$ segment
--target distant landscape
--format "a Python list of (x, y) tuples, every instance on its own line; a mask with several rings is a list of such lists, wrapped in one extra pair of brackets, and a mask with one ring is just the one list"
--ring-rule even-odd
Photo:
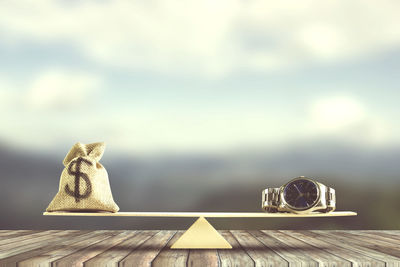
[[(398, 163), (400, 148), (373, 150), (364, 150), (348, 144), (332, 144), (322, 143), (294, 145), (283, 150), (275, 151), (261, 148), (252, 151), (248, 150), (216, 155), (209, 154), (167, 155), (152, 157), (144, 157), (121, 155), (108, 155), (107, 150), (101, 162), (108, 171), (114, 198), (122, 211), (260, 211), (261, 199), (261, 190), (267, 187), (278, 187), (292, 178), (303, 175), (313, 178), (336, 189), (338, 210), (349, 210), (358, 212), (359, 216), (344, 218), (269, 219), (215, 219), (209, 220), (219, 229), (382, 229), (400, 229), (400, 223), (400, 195), (398, 191), (400, 183), (400, 167)], [(62, 160), (66, 154), (60, 153), (52, 155), (21, 151), (3, 144), (0, 148), (0, 207), (2, 214), (0, 221), (0, 229), (183, 229), (188, 227), (195, 219), (151, 218), (110, 218), (46, 217), (41, 214), (57, 192), (60, 174), (63, 169)]]
[(74, 143), (106, 142), (106, 150), (101, 162), (108, 172), (114, 199), (122, 211), (261, 211), (261, 191), (268, 187), (279, 187), (297, 176), (308, 176), (336, 189), (338, 210), (358, 211), (358, 217), (291, 219), (211, 219), (218, 229), (400, 229), (400, 126), (399, 122), (400, 46), (400, 1), (328, 1), (286, 2), (276, 1), (170, 1), (47, 1), (38, 5), (31, 1), (1, 1), (0, 23), (0, 229), (186, 229), (195, 218), (110, 218), (52, 217), (41, 215), (58, 191), (63, 159)]

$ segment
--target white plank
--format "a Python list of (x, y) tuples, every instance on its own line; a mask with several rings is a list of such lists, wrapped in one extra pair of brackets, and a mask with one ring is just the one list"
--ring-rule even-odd
[(336, 212), (325, 213), (321, 213), (317, 212), (306, 214), (282, 213), (253, 212), (119, 212), (115, 213), (99, 212), (44, 212), (43, 215), (60, 216), (115, 216), (138, 217), (200, 217), (215, 218), (219, 217), (228, 218), (246, 217), (250, 218), (259, 217), (324, 217), (347, 216), (355, 216), (358, 214), (356, 212), (346, 211), (334, 211)]

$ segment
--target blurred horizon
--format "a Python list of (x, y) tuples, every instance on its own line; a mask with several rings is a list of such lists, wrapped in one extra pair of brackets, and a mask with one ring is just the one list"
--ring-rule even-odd
[[(250, 152), (227, 155), (198, 154), (149, 157), (110, 156), (106, 154), (100, 162), (104, 165), (108, 172), (114, 198), (121, 211), (234, 211), (260, 212), (261, 192), (266, 187), (279, 187), (293, 178), (304, 175), (335, 188), (337, 195), (337, 210), (349, 210), (358, 212), (358, 217), (341, 218), (281, 219), (211, 219), (212, 223), (219, 229), (399, 229), (400, 215), (397, 206), (400, 200), (398, 192), (398, 180), (400, 147), (368, 153), (364, 150), (356, 150), (352, 147), (327, 146), (318, 151), (308, 149), (304, 146), (276, 154), (265, 151)], [(41, 215), (58, 190), (60, 174), (64, 167), (61, 163), (65, 155), (29, 154), (0, 146), (0, 165), (3, 188), (0, 198), (2, 209), (8, 216), (0, 220), (0, 228), (11, 229), (185, 229), (192, 223), (192, 219), (118, 218), (105, 219), (72, 217), (64, 218), (51, 218)]]
[[(200, 210), (259, 211), (260, 191), (269, 186), (278, 186), (297, 176), (305, 175), (337, 188), (341, 210), (353, 209), (360, 212), (358, 218), (306, 221), (292, 227), (335, 228), (369, 228), (392, 229), (400, 227), (400, 212), (397, 207), (400, 167), (397, 162), (400, 155), (399, 99), (400, 65), (400, 2), (394, 0), (374, 1), (347, 1), (323, 2), (312, 0), (288, 3), (256, 0), (214, 1), (99, 1), (14, 1), (6, 0), (0, 8), (0, 209), (5, 215), (0, 221), (0, 228), (81, 227), (121, 227), (124, 222), (119, 220), (109, 223), (76, 219), (70, 225), (59, 218), (42, 218), (41, 213), (57, 191), (64, 156), (75, 143), (106, 142), (106, 150), (102, 161), (109, 172), (113, 193), (125, 211), (129, 209)], [(291, 222), (266, 224), (258, 221), (248, 225), (254, 227), (291, 227)], [(162, 223), (142, 221), (132, 224), (141, 227), (161, 227)], [(219, 227), (230, 227), (229, 221)], [(180, 225), (172, 222), (165, 227)]]

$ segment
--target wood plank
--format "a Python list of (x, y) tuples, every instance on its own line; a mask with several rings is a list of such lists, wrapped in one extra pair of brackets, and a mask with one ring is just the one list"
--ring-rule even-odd
[(384, 233), (386, 234), (399, 236), (400, 234), (400, 230), (356, 230), (359, 231), (364, 232), (362, 231), (371, 232), (375, 232)]
[(352, 263), (353, 266), (372, 266), (383, 267), (385, 266), (385, 262), (377, 260), (356, 251), (351, 250), (346, 246), (339, 246), (335, 244), (329, 243), (319, 238), (318, 239), (314, 233), (306, 234), (297, 232), (299, 231), (285, 230), (278, 231), (298, 239), (311, 245), (317, 247), (322, 250), (326, 253), (335, 255), (344, 259)]
[(294, 266), (298, 267), (305, 266), (311, 266), (315, 267), (318, 266), (318, 262), (314, 261), (309, 255), (304, 253), (303, 249), (306, 247), (309, 253), (310, 248), (305, 246), (308, 245), (303, 243), (298, 245), (297, 243), (298, 247), (292, 246), (281, 240), (270, 235), (272, 231), (249, 231), (252, 235), (270, 249), (289, 262), (289, 266)]
[(386, 236), (382, 234), (384, 233), (380, 233), (368, 231), (349, 231), (347, 230), (344, 232), (357, 235), (369, 238), (373, 241), (378, 240), (385, 242), (389, 242), (391, 244), (397, 244), (399, 248), (400, 244), (400, 236), (394, 237), (394, 235)]
[(103, 240), (116, 235), (122, 231), (112, 231), (102, 230), (100, 231), (95, 231), (79, 236), (69, 239), (69, 238), (62, 242), (61, 241), (59, 245), (55, 245), (53, 249), (47, 249), (42, 253), (38, 253), (34, 256), (19, 262), (18, 261), (18, 266), (50, 266), (52, 262), (79, 251), (99, 242)]
[(243, 249), (235, 238), (230, 231), (219, 231), (224, 238), (232, 245), (232, 249), (223, 249), (217, 250), (219, 257), (220, 261), (220, 265), (223, 267), (238, 266), (253, 266), (256, 264), (255, 263), (252, 259)]
[(110, 237), (108, 237), (90, 246), (80, 250), (70, 255), (64, 257), (56, 261), (52, 262), (52, 266), (67, 267), (74, 266), (72, 267), (79, 266), (83, 266), (83, 263), (88, 260), (105, 251), (123, 241), (130, 237), (132, 233), (129, 231), (124, 231), (122, 232)]
[(37, 231), (29, 230), (16, 230), (18, 231), (14, 231), (4, 232), (0, 234), (0, 242), (4, 240), (7, 240), (12, 238), (21, 236), (34, 234), (36, 233), (43, 232), (43, 230), (40, 231), (36, 230)]
[[(379, 230), (379, 232), (390, 233), (388, 234), (392, 233), (390, 234), (395, 234), (400, 235), (400, 230)], [(373, 231), (375, 230), (370, 230)]]
[(205, 267), (203, 266), (212, 267), (218, 267), (219, 265), (219, 259), (218, 254), (216, 249), (190, 249), (187, 262), (187, 266), (194, 267)]
[(22, 229), (18, 229), (14, 230), (10, 229), (11, 230), (0, 230), (0, 236), (7, 235), (11, 233), (21, 233), (25, 232), (38, 231), (44, 231), (42, 230), (38, 230)]
[[(278, 231), (264, 231), (262, 232), (267, 233), (271, 236), (285, 243), (295, 249), (300, 249), (301, 253), (305, 254), (309, 257), (314, 259), (318, 264), (318, 266), (346, 266), (350, 267), (352, 265), (351, 262), (346, 260), (331, 253), (326, 253), (327, 251), (321, 250), (319, 246), (314, 246), (310, 244), (304, 240), (300, 240), (296, 238)], [(330, 244), (325, 244), (325, 247), (328, 247), (328, 250), (332, 249), (333, 246)]]
[(358, 214), (356, 212), (348, 211), (333, 211), (335, 212), (326, 213), (316, 212), (303, 214), (287, 213), (279, 213), (257, 212), (118, 212), (114, 213), (104, 212), (44, 212), (43, 215), (54, 216), (94, 216), (117, 217), (121, 216), (130, 217), (196, 217), (215, 218), (219, 217), (226, 218), (239, 218), (246, 217), (250, 218), (275, 217), (326, 217), (349, 216), (355, 216)]
[(379, 251), (399, 258), (400, 260), (400, 243), (392, 243), (375, 239), (375, 240), (365, 236), (361, 236), (342, 231), (334, 231), (336, 232), (331, 232), (330, 234), (346, 238), (354, 243), (358, 244), (358, 245)]
[(17, 266), (17, 263), (31, 258), (42, 254), (55, 249), (63, 244), (73, 244), (72, 242), (76, 240), (90, 237), (88, 235), (91, 231), (85, 230), (87, 231), (79, 231), (70, 233), (66, 236), (53, 237), (51, 242), (44, 243), (40, 243), (37, 248), (32, 249), (0, 260), (0, 267), (6, 267)]
[(153, 260), (168, 242), (172, 237), (176, 231), (163, 231), (159, 231), (159, 232), (145, 242), (139, 247), (133, 251), (125, 258), (120, 262), (120, 266), (150, 266)]
[(0, 240), (0, 250), (2, 250), (6, 245), (10, 245), (11, 243), (15, 243), (15, 246), (17, 246), (22, 243), (22, 242), (30, 239), (31, 240), (34, 238), (39, 237), (46, 236), (53, 233), (60, 232), (60, 230), (50, 230), (46, 231), (40, 231), (29, 234), (24, 234), (13, 237), (7, 238), (9, 239)]
[(255, 266), (289, 266), (288, 262), (272, 250), (266, 246), (252, 235), (246, 231), (240, 230), (230, 231), (248, 255), (252, 258), (255, 263)]
[(182, 266), (182, 267), (186, 266), (187, 260), (188, 258), (189, 250), (185, 249), (171, 249), (170, 247), (182, 236), (183, 232), (184, 231), (179, 231), (170, 239), (168, 243), (161, 251), (152, 262), (152, 266), (158, 267), (168, 266), (172, 266), (177, 267)]
[(30, 230), (23, 229), (21, 230), (4, 230), (1, 232), (0, 233), (0, 237), (18, 233), (22, 234), (30, 232), (36, 232), (45, 231), (43, 230)]
[(9, 239), (15, 237), (20, 236), (37, 233), (41, 231), (38, 230), (34, 231), (35, 230), (12, 230), (8, 231), (5, 231), (0, 233), (0, 240)]
[(400, 234), (393, 234), (393, 231), (383, 231), (373, 230), (370, 230), (366, 231), (359, 231), (363, 233), (365, 232), (376, 235), (380, 235), (381, 236), (390, 238), (395, 239), (398, 243), (400, 239)]
[(1, 245), (0, 255), (7, 256), (0, 260), (0, 267), (7, 266), (34, 266), (49, 266), (53, 263), (62, 266), (118, 266), (119, 261), (122, 266), (139, 264), (161, 266), (171, 265), (180, 266), (252, 266), (289, 266), (295, 266), (300, 263), (304, 266), (315, 266), (316, 262), (323, 266), (347, 266), (351, 263), (355, 266), (387, 266), (400, 266), (400, 243), (399, 239), (400, 231), (345, 231), (341, 230), (333, 231), (291, 231), (287, 230), (277, 231), (219, 231), (233, 246), (233, 250), (173, 250), (168, 247), (183, 233), (180, 231), (174, 235), (175, 231), (84, 231), (70, 230), (64, 231), (54, 230), (39, 232), (30, 232), (29, 237), (22, 239), (17, 239), (24, 236), (14, 236), (31, 230), (16, 231), (1, 231), (0, 234), (8, 234), (13, 242)]
[(350, 267), (352, 263), (344, 259), (322, 250), (318, 247), (313, 246), (308, 243), (286, 234), (282, 233), (278, 231), (262, 231), (279, 240), (280, 241), (285, 243), (295, 249), (300, 249), (303, 254), (305, 254), (304, 251), (306, 251), (307, 256), (311, 258), (318, 263), (318, 266), (346, 266)]
[(330, 233), (330, 231), (318, 231), (320, 232), (312, 231), (297, 231), (304, 234), (308, 236), (308, 235), (312, 235), (320, 239), (338, 246), (346, 248), (350, 250), (358, 252), (366, 256), (385, 262), (389, 266), (398, 266), (400, 258), (392, 256), (383, 252), (378, 251), (373, 248), (370, 248), (360, 245), (360, 243), (348, 238), (343, 237), (339, 235)]
[(67, 236), (71, 233), (76, 231), (70, 231), (55, 231), (57, 232), (48, 231), (52, 233), (49, 233), (48, 235), (36, 237), (18, 242), (10, 243), (12, 244), (3, 245), (1, 250), (0, 251), (0, 259), (8, 257), (22, 253), (26, 251), (34, 249), (40, 247), (44, 244), (49, 244), (54, 243), (54, 237), (61, 236)]
[(139, 246), (154, 235), (158, 231), (131, 231), (132, 235), (115, 246), (99, 254), (85, 262), (85, 266), (92, 267), (105, 266), (109, 267), (114, 266), (118, 266), (119, 262), (123, 259), (130, 253)]

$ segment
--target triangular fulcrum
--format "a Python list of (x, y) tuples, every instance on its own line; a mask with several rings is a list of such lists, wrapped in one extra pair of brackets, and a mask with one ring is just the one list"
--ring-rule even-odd
[(173, 249), (231, 249), (232, 247), (218, 232), (204, 217), (199, 217), (191, 226), (171, 247)]

